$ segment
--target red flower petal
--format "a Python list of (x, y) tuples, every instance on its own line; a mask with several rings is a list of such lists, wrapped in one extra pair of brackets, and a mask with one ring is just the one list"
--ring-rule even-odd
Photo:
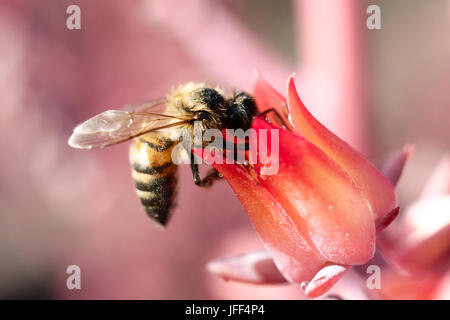
[(358, 185), (372, 207), (374, 216), (377, 219), (388, 213), (396, 207), (396, 198), (393, 186), (374, 166), (355, 150), (345, 142), (336, 136), (311, 115), (302, 102), (296, 90), (293, 77), (290, 77), (288, 85), (288, 107), (291, 119), (297, 133), (311, 142), (323, 151), (332, 159), (341, 166)]
[[(372, 258), (375, 250), (376, 224), (374, 219), (378, 219), (380, 230), (391, 222), (398, 212), (395, 208), (396, 202), (393, 186), (379, 171), (357, 152), (319, 123), (302, 104), (291, 77), (289, 84), (288, 101), (291, 122), (299, 135), (279, 128), (259, 118), (254, 119), (252, 126), (259, 135), (266, 132), (266, 143), (259, 141), (256, 155), (250, 151), (249, 161), (258, 160), (252, 165), (244, 167), (236, 164), (212, 164), (229, 183), (238, 197), (279, 270), (288, 281), (299, 283), (313, 279), (307, 287), (307, 294), (312, 297), (324, 293), (335, 283), (350, 265), (363, 264)], [(272, 107), (284, 115), (286, 100), (258, 75), (254, 87), (254, 96), (260, 112)], [(262, 281), (255, 272), (242, 272), (242, 267), (236, 267), (246, 259), (233, 259), (214, 264), (215, 272), (230, 278), (251, 281)], [(195, 150), (207, 163), (211, 163), (208, 152), (200, 154), (201, 150)], [(270, 158), (270, 163), (262, 165), (264, 154)], [(273, 166), (277, 172), (269, 172)]]
[(280, 114), (284, 114), (284, 110), (287, 106), (285, 97), (276, 90), (266, 81), (262, 77), (259, 72), (256, 72), (254, 80), (253, 88), (252, 92), (259, 112), (262, 112), (268, 109), (273, 108), (277, 110)]
[[(261, 184), (269, 193), (275, 197), (298, 228), (307, 242), (318, 250), (325, 259), (341, 264), (363, 264), (373, 257), (375, 246), (375, 226), (371, 210), (366, 200), (347, 174), (323, 152), (308, 141), (286, 130), (279, 130), (280, 149), (279, 154), (271, 157), (279, 159), (279, 169), (276, 175), (269, 175), (262, 178)], [(253, 127), (258, 130), (264, 129), (277, 130), (276, 127), (259, 118), (254, 118)], [(256, 163), (255, 168), (260, 169), (262, 164)], [(271, 141), (269, 130), (267, 140)], [(272, 150), (268, 150), (265, 154), (271, 154)]]
[(275, 197), (265, 188), (261, 184), (256, 184), (253, 178), (236, 164), (214, 164), (214, 167), (222, 174), (238, 197), (265, 246), (272, 256), (278, 268), (288, 281), (297, 283), (311, 279), (319, 268), (326, 263), (325, 259), (321, 257), (315, 249), (311, 248), (300, 231), (298, 226), (283, 208)]

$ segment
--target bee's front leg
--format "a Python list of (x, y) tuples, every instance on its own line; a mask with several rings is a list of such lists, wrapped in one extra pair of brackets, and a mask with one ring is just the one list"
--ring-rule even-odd
[(191, 164), (191, 168), (193, 175), (194, 182), (197, 186), (204, 187), (208, 187), (212, 185), (215, 181), (222, 178), (220, 174), (215, 168), (211, 168), (203, 179), (201, 179), (199, 173), (198, 164), (192, 163)]
[(203, 179), (200, 176), (198, 164), (195, 161), (195, 155), (190, 151), (187, 152), (191, 155), (190, 156), (191, 169), (192, 173), (194, 182), (197, 186), (204, 187), (208, 187), (212, 185), (215, 181), (222, 178), (220, 174), (215, 168), (211, 168)]
[[(287, 129), (292, 131), (290, 126), (284, 119), (280, 114), (275, 108), (271, 108), (255, 115), (258, 116), (262, 116), (267, 115), (267, 114), (272, 112), (275, 116), (275, 118), (279, 125), (280, 125), (286, 128)], [(288, 117), (288, 113), (286, 105), (284, 110), (286, 117)]]
[[(195, 161), (195, 156), (191, 151), (190, 153), (191, 167), (193, 178), (195, 184), (201, 187), (208, 187), (212, 185), (215, 181), (220, 179), (224, 177), (214, 168), (211, 168), (203, 179), (200, 177), (198, 165)], [(242, 151), (249, 150), (249, 142), (247, 138), (245, 143), (239, 144), (232, 143), (230, 147), (225, 141), (221, 141), (223, 147), (224, 157), (226, 157), (226, 150), (234, 150), (234, 160), (237, 161), (238, 159), (237, 157), (238, 151)]]

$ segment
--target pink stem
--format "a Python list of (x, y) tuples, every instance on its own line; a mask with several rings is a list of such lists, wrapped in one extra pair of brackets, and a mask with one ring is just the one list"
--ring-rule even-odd
[(365, 28), (364, 9), (360, 0), (344, 0), (340, 1), (318, 0), (303, 0), (295, 3), (295, 11), (297, 26), (298, 41), (297, 46), (300, 54), (303, 79), (299, 79), (302, 99), (311, 108), (318, 119), (334, 132), (362, 152), (366, 151), (366, 115), (365, 52), (362, 39)]

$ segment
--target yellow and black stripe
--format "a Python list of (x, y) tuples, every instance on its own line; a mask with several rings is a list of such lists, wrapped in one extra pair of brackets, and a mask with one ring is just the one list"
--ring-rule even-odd
[(138, 138), (132, 143), (130, 150), (130, 160), (132, 167), (132, 176), (135, 182), (137, 193), (143, 206), (150, 218), (162, 226), (166, 225), (170, 217), (170, 210), (173, 204), (175, 193), (177, 179), (176, 174), (177, 166), (171, 161), (171, 154), (175, 143), (156, 134), (152, 133)]

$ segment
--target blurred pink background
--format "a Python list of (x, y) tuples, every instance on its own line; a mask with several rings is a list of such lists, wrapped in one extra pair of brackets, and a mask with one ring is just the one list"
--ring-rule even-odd
[[(156, 228), (142, 209), (135, 193), (128, 161), (128, 144), (123, 144), (102, 150), (84, 151), (71, 149), (66, 143), (75, 125), (106, 109), (162, 96), (173, 86), (188, 81), (203, 81), (229, 89), (240, 88), (250, 90), (254, 70), (259, 69), (265, 78), (284, 94), (288, 75), (297, 72), (297, 86), (305, 103), (320, 120), (379, 166), (406, 143), (414, 143), (416, 148), (397, 189), (400, 206), (405, 207), (420, 195), (421, 188), (450, 146), (450, 37), (450, 0), (419, 0), (375, 1), (381, 8), (382, 30), (367, 30), (366, 9), (371, 1), (345, 0), (340, 1), (310, 0), (277, 2), (266, 0), (187, 1), (51, 0), (27, 1), (0, 1), (0, 152), (0, 298), (130, 299), (303, 299), (300, 288), (288, 285), (258, 286), (226, 282), (207, 273), (204, 264), (213, 259), (263, 248), (244, 211), (226, 183), (220, 182), (208, 191), (194, 186), (189, 167), (181, 166), (177, 207), (166, 231)], [(343, 298), (367, 298), (367, 294), (352, 287), (359, 275), (351, 271), (340, 284)], [(81, 267), (82, 290), (68, 290), (66, 286), (66, 267), (73, 264)], [(68, 30), (66, 9), (71, 3), (81, 7), (81, 30)], [(445, 178), (450, 187), (450, 173)]]

